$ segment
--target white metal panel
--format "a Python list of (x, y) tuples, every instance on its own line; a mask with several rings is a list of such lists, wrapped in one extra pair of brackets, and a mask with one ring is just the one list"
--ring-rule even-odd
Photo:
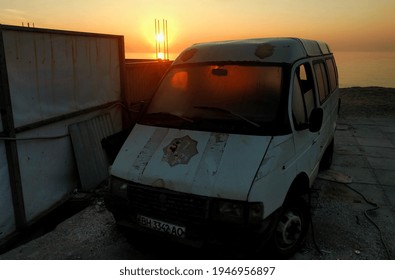
[(108, 169), (109, 169), (109, 165), (107, 157), (101, 145), (101, 141), (103, 138), (114, 134), (114, 130), (111, 118), (109, 114), (106, 114), (84, 121), (73, 124), (69, 126), (69, 130), (78, 169), (82, 190), (91, 190), (99, 186), (101, 182), (108, 178), (109, 174)]
[[(18, 141), (18, 156), (20, 168), (24, 201), (27, 221), (30, 221), (43, 212), (49, 209), (64, 199), (68, 198), (70, 193), (78, 186), (78, 177), (75, 166), (70, 138), (68, 136), (58, 139), (40, 139), (28, 141)], [(67, 126), (63, 123), (59, 123), (18, 134), (16, 138), (30, 138), (43, 137), (67, 134)]]
[(131, 161), (137, 158), (143, 149), (149, 141), (149, 140), (153, 135), (156, 128), (158, 134), (162, 131), (167, 134), (168, 128), (157, 128), (149, 126), (142, 126), (137, 124), (131, 132), (119, 152), (112, 166), (111, 170), (111, 174), (120, 178), (131, 180), (137, 182), (140, 170), (143, 166), (142, 164), (136, 165), (138, 166), (132, 164)]
[[(167, 134), (161, 139), (159, 139), (157, 147), (153, 153), (142, 173), (139, 182), (143, 184), (159, 186), (188, 193), (193, 193), (193, 181), (206, 146), (210, 136), (210, 132), (189, 131), (173, 129), (169, 129)], [(188, 136), (192, 139), (197, 142), (197, 154), (192, 157), (187, 164), (179, 164), (172, 166), (168, 162), (164, 160), (164, 149), (175, 139), (184, 137)], [(197, 194), (203, 194), (200, 189)]]
[(230, 135), (229, 139), (227, 142), (221, 162), (217, 172), (217, 176), (218, 178), (215, 185), (216, 196), (221, 197), (243, 200), (247, 200), (248, 193), (260, 164), (265, 154), (266, 149), (270, 142), (270, 136), (264, 136), (236, 135)]
[[(79, 180), (72, 146), (70, 136), (66, 136), (58, 139), (40, 139), (27, 141), (23, 140), (17, 141), (18, 147), (18, 153), (22, 182), (26, 214), (27, 220), (30, 221), (63, 200), (67, 198), (72, 191), (79, 186)], [(100, 114), (110, 112), (115, 131), (121, 130), (121, 116), (120, 111), (114, 108), (106, 111), (97, 112), (58, 122), (45, 126), (17, 134), (17, 138), (44, 138), (52, 136), (68, 135), (68, 126), (74, 123), (90, 119)]]
[(260, 166), (256, 177), (250, 192), (248, 200), (251, 201), (262, 201), (264, 206), (264, 217), (267, 217), (281, 205), (290, 186), (296, 175), (297, 163), (298, 155), (296, 154), (292, 134), (288, 135), (280, 136), (274, 136), (266, 155)]
[[(162, 128), (137, 125), (131, 133), (121, 150), (111, 169), (112, 175), (128, 180), (143, 184), (160, 187), (193, 194), (215, 197), (221, 197), (231, 199), (246, 200), (250, 188), (271, 137), (263, 136), (236, 135)], [(197, 153), (191, 155), (188, 163), (171, 165), (165, 156), (165, 151), (174, 140), (189, 136), (192, 145), (196, 142)]]
[(14, 118), (16, 127), (103, 104), (120, 99), (120, 65), (118, 39), (113, 37), (84, 36), (65, 34), (58, 34), (9, 30), (3, 30), (3, 36)]
[(0, 214), (0, 239), (5, 237), (15, 231), (15, 222), (13, 208), (12, 198), (9, 179), (7, 162), (4, 141), (0, 141)]

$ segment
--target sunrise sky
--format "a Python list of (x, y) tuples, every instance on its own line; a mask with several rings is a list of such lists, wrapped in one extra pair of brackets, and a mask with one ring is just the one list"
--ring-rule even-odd
[(0, 24), (20, 25), (34, 22), (35, 27), (101, 33), (124, 35), (126, 52), (144, 53), (155, 52), (155, 19), (166, 19), (168, 23), (169, 41), (169, 52), (178, 53), (193, 43), (205, 41), (264, 37), (293, 36), (327, 41), (334, 51), (395, 51), (395, 0), (333, 0), (329, 1), (307, 0), (280, 0), (276, 1), (258, 0), (111, 0), (0, 0)]

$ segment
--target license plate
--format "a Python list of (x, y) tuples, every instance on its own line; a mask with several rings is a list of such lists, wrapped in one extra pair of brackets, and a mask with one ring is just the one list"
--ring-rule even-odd
[(151, 218), (145, 216), (139, 215), (137, 217), (138, 223), (142, 226), (161, 232), (163, 232), (180, 238), (184, 238), (185, 236), (185, 231), (186, 231), (185, 227), (180, 226), (169, 223)]

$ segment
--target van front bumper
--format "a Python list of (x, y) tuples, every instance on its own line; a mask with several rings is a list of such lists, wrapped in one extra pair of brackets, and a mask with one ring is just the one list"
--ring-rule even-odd
[[(166, 238), (194, 246), (199, 246), (203, 244), (214, 244), (246, 249), (260, 249), (270, 237), (276, 215), (272, 215), (265, 219), (256, 220), (253, 216), (257, 213), (249, 214), (245, 207), (240, 207), (243, 211), (241, 220), (231, 215), (225, 216), (218, 212), (218, 199), (193, 195), (138, 185), (115, 178), (115, 183), (118, 187), (114, 187), (105, 199), (107, 208), (112, 212), (118, 224), (134, 230)], [(182, 237), (171, 234), (160, 230), (162, 226), (170, 226), (185, 228), (185, 233)], [(141, 216), (151, 219), (161, 226), (149, 227), (142, 225)], [(230, 202), (232, 207), (238, 209), (235, 204), (248, 205), (243, 202), (225, 201), (226, 206)], [(259, 211), (259, 207), (253, 204), (253, 211)], [(221, 210), (224, 205), (220, 204)]]

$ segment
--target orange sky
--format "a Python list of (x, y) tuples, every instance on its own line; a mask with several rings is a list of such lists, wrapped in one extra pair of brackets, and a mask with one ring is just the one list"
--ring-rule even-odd
[(395, 51), (395, 0), (334, 0), (328, 1), (306, 0), (281, 0), (275, 1), (257, 0), (132, 0), (26, 0), (0, 0), (0, 24), (20, 25), (30, 23), (37, 27), (124, 35), (126, 52), (155, 52), (154, 32), (155, 30), (154, 19), (166, 19), (168, 23), (169, 41), (169, 52), (178, 53), (184, 48), (194, 43), (203, 41), (277, 36), (293, 36), (327, 41), (334, 51)]

